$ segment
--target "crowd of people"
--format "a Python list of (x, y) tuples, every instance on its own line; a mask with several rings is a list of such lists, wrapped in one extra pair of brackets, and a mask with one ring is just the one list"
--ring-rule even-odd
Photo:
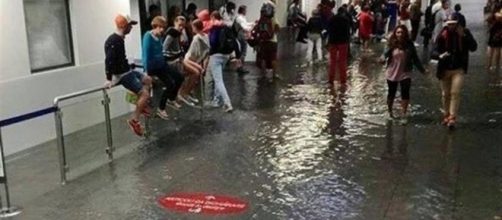
[[(288, 18), (292, 18), (290, 24), (298, 43), (308, 43), (308, 48), (306, 58), (307, 66), (313, 63), (312, 59), (313, 55), (317, 55), (317, 62), (321, 61), (324, 57), (322, 48), (326, 48), (329, 55), (328, 83), (333, 84), (338, 70), (340, 83), (344, 85), (347, 80), (347, 66), (351, 43), (360, 43), (361, 53), (371, 52), (368, 45), (372, 42), (381, 42), (386, 43), (385, 53), (380, 57), (380, 62), (386, 65), (386, 74), (388, 89), (387, 101), (389, 118), (393, 119), (397, 118), (393, 112), (394, 100), (400, 86), (401, 106), (400, 122), (406, 124), (408, 120), (408, 107), (410, 102), (411, 72), (415, 69), (425, 74), (430, 72), (423, 65), (417, 54), (417, 47), (422, 44), (417, 41), (420, 33), (423, 40), (424, 51), (428, 52), (431, 58), (437, 61), (436, 77), (440, 80), (442, 89), (443, 111), (442, 124), (454, 129), (458, 115), (458, 108), (460, 101), (460, 93), (468, 67), (468, 53), (477, 50), (477, 43), (466, 25), (466, 18), (461, 12), (461, 5), (457, 4), (451, 9), (449, 0), (431, 0), (423, 13), (420, 0), (355, 0), (340, 6), (334, 14), (335, 5), (333, 1), (323, 0), (312, 13), (304, 25), (302, 13), (297, 10), (299, 1), (293, 1)], [(502, 14), (501, 7), (497, 5), (491, 18), (492, 26), (491, 32), (499, 31), (497, 26), (502, 23)], [(497, 60), (497, 66), (500, 59), (500, 47), (496, 47), (498, 38), (491, 38), (490, 43)], [(424, 27), (419, 27), (424, 16)], [(293, 31), (300, 28), (298, 32)]]
[[(397, 91), (400, 87), (401, 107), (400, 122), (407, 123), (411, 87), (412, 83), (411, 74), (415, 69), (425, 74), (430, 72), (422, 63), (417, 54), (419, 34), (423, 37), (424, 51), (429, 52), (431, 58), (437, 60), (436, 76), (441, 82), (443, 109), (442, 123), (451, 128), (455, 127), (460, 100), (460, 93), (468, 67), (469, 52), (477, 50), (477, 43), (466, 25), (465, 17), (461, 13), (461, 5), (457, 4), (451, 9), (449, 0), (431, 0), (423, 14), (420, 0), (355, 0), (337, 7), (333, 0), (323, 0), (309, 16), (301, 10), (300, 0), (293, 0), (288, 7), (287, 23), (291, 38), (300, 43), (308, 43), (308, 48), (305, 59), (308, 66), (320, 62), (328, 56), (328, 84), (335, 85), (337, 77), (342, 86), (346, 84), (349, 76), (347, 68), (351, 51), (351, 43), (360, 43), (361, 53), (371, 53), (369, 45), (373, 42), (385, 43), (387, 47), (379, 61), (387, 66), (385, 71), (388, 87), (387, 102), (389, 119), (396, 119), (393, 109)], [(117, 16), (115, 20), (117, 30), (105, 42), (107, 86), (120, 84), (137, 96), (135, 111), (128, 123), (132, 130), (138, 135), (143, 135), (144, 129), (139, 120), (141, 115), (150, 116), (150, 91), (153, 79), (161, 81), (164, 87), (155, 115), (166, 120), (170, 118), (165, 106), (178, 110), (183, 105), (195, 107), (206, 100), (199, 100), (192, 94), (204, 75), (209, 74), (212, 78), (210, 98), (203, 106), (222, 107), (225, 112), (232, 112), (233, 107), (223, 79), (224, 68), (229, 63), (236, 67), (236, 71), (241, 74), (249, 72), (243, 65), (249, 45), (257, 51), (257, 65), (262, 68), (263, 76), (271, 82), (279, 76), (276, 71), (277, 49), (279, 27), (275, 14), (276, 6), (274, 0), (267, 0), (260, 9), (260, 18), (254, 22), (248, 22), (246, 16), (248, 8), (244, 5), (237, 7), (233, 2), (229, 2), (219, 10), (211, 11), (206, 9), (198, 10), (195, 4), (191, 3), (184, 12), (175, 6), (170, 9), (167, 18), (160, 16), (156, 6), (150, 7), (149, 30), (143, 33), (142, 58), (145, 75), (130, 68), (125, 54), (124, 38), (137, 22), (124, 15)], [(490, 30), (490, 46), (498, 64), (502, 39), (498, 39), (502, 25), (502, 6), (496, 3), (489, 18)], [(421, 20), (425, 14), (424, 27), (420, 29)]]
[[(201, 102), (207, 107), (223, 107), (224, 112), (233, 112), (233, 107), (223, 79), (223, 70), (229, 63), (236, 67), (236, 71), (242, 75), (249, 72), (243, 65), (249, 44), (257, 51), (257, 62), (262, 69), (266, 78), (271, 81), (278, 77), (275, 68), (275, 64), (277, 53), (277, 34), (279, 30), (279, 25), (275, 18), (275, 0), (265, 1), (261, 8), (259, 21), (253, 22), (248, 22), (246, 17), (247, 7), (242, 4), (238, 9), (234, 2), (229, 2), (218, 10), (212, 11), (204, 9), (197, 12), (197, 7), (194, 3), (190, 3), (184, 12), (176, 6), (170, 7), (167, 18), (160, 15), (160, 9), (155, 4), (149, 7), (149, 16), (144, 25), (148, 28), (143, 32), (142, 43), (142, 65), (145, 73), (138, 72), (131, 67), (126, 57), (124, 38), (138, 22), (133, 20), (128, 15), (119, 15), (115, 18), (116, 30), (105, 42), (105, 50), (106, 86), (110, 88), (115, 85), (122, 85), (135, 97), (132, 102), (136, 105), (135, 111), (127, 122), (133, 132), (139, 136), (144, 136), (144, 128), (141, 124), (140, 119), (141, 115), (148, 117), (154, 115), (167, 121), (171, 118), (166, 110), (168, 106), (178, 111), (183, 105), (198, 107)], [(198, 100), (193, 94), (195, 89), (207, 72), (211, 79), (210, 88), (210, 100)], [(150, 109), (154, 104), (150, 102), (150, 97), (153, 81), (161, 81), (163, 90), (154, 113)]]

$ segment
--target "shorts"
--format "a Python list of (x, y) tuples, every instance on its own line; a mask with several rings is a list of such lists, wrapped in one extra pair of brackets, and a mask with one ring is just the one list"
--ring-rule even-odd
[(118, 84), (120, 84), (127, 89), (132, 92), (136, 94), (140, 93), (143, 87), (143, 82), (142, 82), (145, 75), (137, 71), (132, 70), (128, 72), (124, 74), (123, 74), (118, 82)]

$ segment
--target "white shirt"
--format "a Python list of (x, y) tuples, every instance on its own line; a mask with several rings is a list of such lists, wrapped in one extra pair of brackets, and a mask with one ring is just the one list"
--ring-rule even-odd
[(253, 27), (253, 23), (249, 23), (244, 15), (240, 14), (239, 14), (236, 19), (236, 21), (244, 30), (249, 32), (250, 31), (251, 31)]

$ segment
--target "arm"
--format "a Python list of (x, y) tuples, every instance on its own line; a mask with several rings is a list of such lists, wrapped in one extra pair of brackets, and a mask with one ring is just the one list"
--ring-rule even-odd
[(111, 74), (112, 68), (112, 60), (115, 60), (116, 58), (116, 54), (115, 50), (108, 47), (108, 44), (105, 49), (105, 54), (106, 58), (105, 59), (105, 69), (107, 82), (112, 80), (112, 72)]
[(236, 22), (240, 24), (243, 29), (248, 32), (250, 32), (252, 30), (253, 24), (246, 21), (244, 17), (242, 16), (238, 16), (236, 20)]
[(436, 45), (433, 50), (431, 55), (431, 59), (433, 59), (438, 60), (443, 58), (443, 54), (444, 54), (447, 52), (445, 46), (445, 42), (444, 38), (440, 34), (437, 39), (437, 41)]
[(148, 31), (143, 38), (143, 43), (142, 48), (143, 46), (142, 53), (142, 61), (145, 73), (148, 69), (148, 61), (150, 58), (149, 51), (151, 51), (150, 46), (151, 48), (150, 37)]
[(163, 52), (165, 57), (168, 57), (175, 56), (175, 53), (174, 55), (172, 50), (171, 52), (169, 48), (174, 41), (174, 37), (168, 33), (165, 40), (164, 39), (163, 46)]
[(199, 64), (189, 59), (185, 59), (185, 63), (186, 62), (191, 65), (195, 67), (195, 69), (196, 67), (198, 71), (201, 72), (203, 71), (203, 67)]
[(478, 46), (477, 43), (472, 34), (469, 30), (466, 29), (465, 34), (466, 41), (469, 51), (473, 52), (476, 51)]
[(422, 73), (424, 73), (426, 72), (425, 68), (424, 68), (422, 63), (418, 56), (415, 46), (414, 47), (413, 43), (409, 43), (411, 44), (409, 48), (410, 48), (411, 57), (413, 65)]

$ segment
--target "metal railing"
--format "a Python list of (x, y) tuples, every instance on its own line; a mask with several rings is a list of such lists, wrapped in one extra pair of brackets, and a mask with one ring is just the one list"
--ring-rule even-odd
[(84, 90), (54, 98), (53, 106), (55, 110), (54, 113), (56, 131), (60, 170), (61, 180), (61, 184), (66, 184), (67, 179), (66, 175), (69, 169), (66, 158), (66, 152), (63, 129), (63, 114), (59, 105), (63, 101), (94, 93), (102, 91), (103, 96), (102, 105), (104, 106), (105, 120), (106, 129), (107, 137), (107, 146), (104, 151), (108, 154), (109, 161), (113, 160), (113, 156), (114, 148), (113, 143), (111, 123), (110, 110), (110, 99), (108, 93), (108, 87), (97, 87), (85, 90)]
[(3, 120), (0, 121), (0, 163), (1, 167), (0, 172), (0, 182), (4, 185), (6, 201), (6, 207), (3, 206), (2, 200), (0, 197), (0, 218), (7, 218), (15, 216), (21, 213), (21, 208), (11, 205), (6, 168), (4, 149), (2, 138), (1, 128), (29, 120), (53, 113), (56, 110), (52, 107), (49, 108), (43, 109)]

